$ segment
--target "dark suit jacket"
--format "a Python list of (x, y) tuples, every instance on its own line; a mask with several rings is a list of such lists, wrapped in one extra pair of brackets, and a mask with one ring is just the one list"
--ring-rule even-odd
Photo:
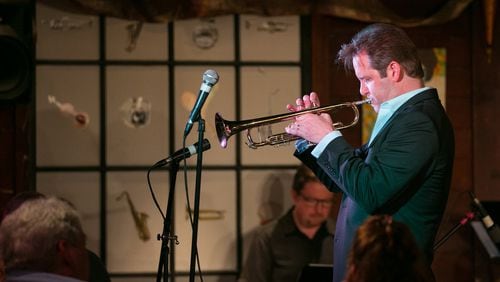
[(342, 136), (333, 140), (322, 153), (317, 160), (310, 154), (311, 148), (300, 154), (296, 152), (296, 156), (312, 169), (330, 190), (344, 192), (337, 221), (334, 243), (334, 282), (340, 281), (344, 278), (348, 254), (356, 230), (370, 214), (392, 214), (393, 218), (408, 225), (424, 255), (429, 267), (432, 261), (433, 244), (446, 205), (451, 179), (454, 154), (454, 135), (452, 126), (440, 102), (435, 89), (429, 89), (411, 98), (397, 110), (371, 143), (355, 150)]

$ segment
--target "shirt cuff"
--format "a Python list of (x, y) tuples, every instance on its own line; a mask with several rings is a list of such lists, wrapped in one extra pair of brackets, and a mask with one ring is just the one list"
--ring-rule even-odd
[(320, 141), (316, 146), (311, 152), (312, 155), (316, 158), (318, 158), (324, 150), (329, 143), (335, 139), (343, 135), (337, 130), (331, 132), (321, 139)]
[(312, 145), (311, 143), (306, 140), (301, 138), (302, 139), (298, 139), (295, 143), (295, 147), (297, 151), (299, 154), (305, 151), (308, 147)]

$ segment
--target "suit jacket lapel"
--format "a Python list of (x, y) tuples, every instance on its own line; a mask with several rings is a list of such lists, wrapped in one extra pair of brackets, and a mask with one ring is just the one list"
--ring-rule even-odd
[(406, 102), (399, 108), (396, 111), (384, 125), (372, 141), (369, 146), (369, 148), (373, 147), (373, 146), (381, 136), (383, 136), (384, 131), (387, 130), (388, 125), (392, 123), (392, 122), (400, 113), (404, 111), (408, 108), (424, 100), (439, 96), (438, 95), (437, 92), (435, 88), (431, 88), (431, 89), (426, 90), (421, 93), (418, 94), (413, 97)]

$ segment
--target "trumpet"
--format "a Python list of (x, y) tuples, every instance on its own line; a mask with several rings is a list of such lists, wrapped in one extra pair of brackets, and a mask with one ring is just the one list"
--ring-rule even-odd
[(228, 121), (223, 119), (220, 113), (215, 113), (215, 125), (218, 138), (221, 148), (227, 148), (228, 140), (231, 136), (244, 130), (247, 130), (247, 146), (253, 149), (268, 145), (272, 146), (276, 146), (284, 144), (300, 139), (300, 137), (285, 133), (271, 134), (258, 142), (254, 140), (251, 135), (251, 129), (273, 124), (289, 120), (297, 116), (312, 113), (318, 114), (332, 111), (336, 111), (347, 108), (348, 109), (352, 109), (354, 115), (353, 120), (349, 123), (344, 125), (344, 122), (336, 122), (332, 125), (339, 130), (351, 127), (357, 124), (359, 117), (359, 109), (356, 107), (366, 103), (371, 103), (370, 99), (363, 100), (332, 105), (307, 109), (300, 111), (292, 112), (264, 117), (240, 121)]

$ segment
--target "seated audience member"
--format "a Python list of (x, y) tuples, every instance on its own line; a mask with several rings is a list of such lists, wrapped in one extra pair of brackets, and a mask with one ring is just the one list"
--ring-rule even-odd
[[(110, 282), (111, 280), (106, 268), (99, 257), (92, 251), (88, 250), (89, 258), (89, 282)], [(41, 198), (45, 198), (44, 194), (32, 191), (26, 191), (20, 193), (16, 195), (10, 200), (6, 204), (3, 209), (0, 218), (0, 224), (6, 216), (16, 210), (19, 206), (25, 202), (36, 199)], [(3, 281), (2, 278), (4, 275), (3, 268), (3, 262), (0, 258), (0, 282)]]
[(5, 267), (6, 281), (89, 281), (89, 255), (85, 245), (86, 237), (82, 229), (80, 218), (75, 208), (65, 200), (54, 197), (41, 196), (38, 198), (30, 199), (22, 203), (3, 218), (0, 227), (0, 255)]
[[(6, 216), (16, 209), (23, 203), (26, 201), (37, 198), (44, 197), (45, 196), (39, 193), (30, 191), (25, 191), (27, 192), (23, 192), (16, 195), (8, 201), (2, 209), (1, 213), (0, 214), (0, 224)], [(0, 256), (0, 282), (6, 281), (5, 280), (5, 270), (3, 261)]]
[(333, 195), (315, 176), (307, 167), (301, 165), (296, 172), (291, 191), (291, 195), (294, 205), (285, 215), (262, 226), (257, 231), (253, 241), (241, 276), (239, 281), (258, 282), (268, 282), (295, 281), (303, 268), (310, 263), (317, 263), (332, 264), (333, 250), (332, 233), (325, 223), (329, 217), (333, 199)]
[(356, 232), (349, 255), (347, 273), (344, 282), (398, 282), (402, 281), (409, 282), (418, 282), (429, 281), (426, 277), (420, 251), (412, 234), (407, 226), (403, 223), (393, 220), (391, 216), (387, 215), (376, 215), (370, 217), (360, 226)]

